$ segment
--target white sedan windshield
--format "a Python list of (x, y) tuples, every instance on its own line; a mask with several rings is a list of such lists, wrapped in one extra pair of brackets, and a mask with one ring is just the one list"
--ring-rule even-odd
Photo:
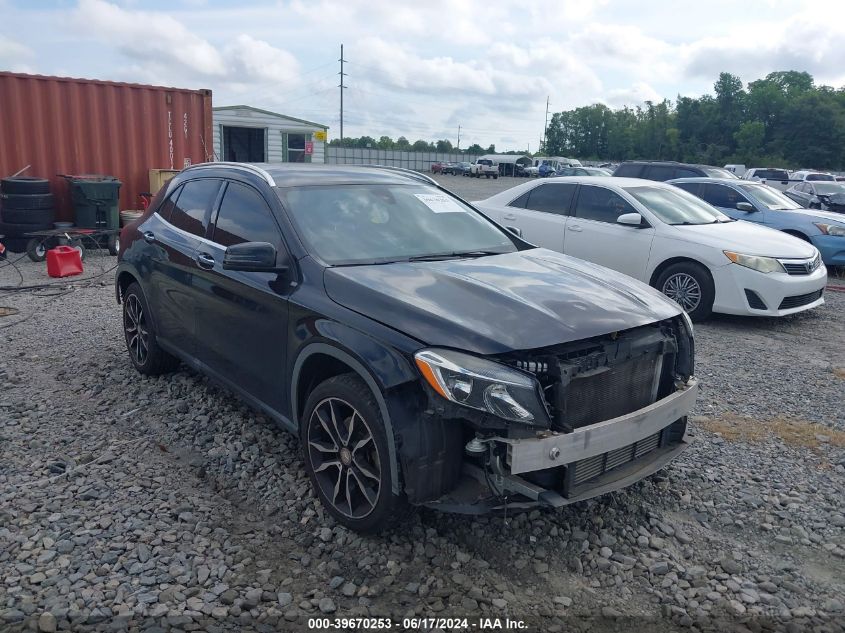
[(625, 187), (625, 190), (665, 223), (672, 225), (691, 225), (710, 224), (732, 221), (729, 217), (695, 196), (678, 188), (673, 189), (651, 186), (636, 186), (634, 187)]

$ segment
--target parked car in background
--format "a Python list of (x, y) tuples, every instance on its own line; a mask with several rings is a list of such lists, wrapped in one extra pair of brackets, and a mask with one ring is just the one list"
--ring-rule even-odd
[(470, 164), (470, 171), (468, 175), (479, 178), (483, 176), (486, 178), (492, 178), (497, 179), (499, 175), (499, 170), (498, 163), (490, 159), (481, 158)]
[(724, 166), (724, 168), (739, 178), (742, 178), (746, 172), (746, 166), (743, 164), (728, 164)]
[(833, 182), (837, 179), (832, 175), (828, 173), (818, 172), (806, 170), (793, 172), (790, 176), (791, 180), (804, 181), (824, 181)]
[(458, 174), (456, 170), (458, 163), (454, 162), (446, 162), (442, 164), (441, 173), (445, 175), (449, 174), (454, 175)]
[(430, 169), (432, 173), (442, 173), (444, 165), (444, 163), (439, 162), (435, 162), (431, 164), (431, 169)]
[(783, 193), (804, 208), (821, 209), (845, 213), (845, 184), (834, 181), (805, 181), (795, 184)]
[(837, 175), (835, 178), (836, 182), (845, 182), (845, 176), (841, 176)]
[(798, 206), (794, 201), (778, 191), (764, 184), (731, 179), (699, 179), (674, 180), (668, 182), (697, 196), (736, 220), (744, 220), (779, 230), (809, 242), (817, 248), (826, 266), (845, 266), (845, 215), (819, 210), (809, 210)]
[(749, 168), (742, 177), (743, 180), (758, 182), (762, 182), (780, 191), (784, 191), (790, 187), (793, 183), (787, 170), (778, 168)]
[(558, 170), (554, 175), (558, 177), (567, 176), (602, 176), (606, 177), (612, 175), (612, 172), (606, 169), (590, 167), (566, 167)]
[(625, 161), (616, 168), (612, 175), (616, 177), (637, 178), (658, 181), (664, 181), (678, 178), (691, 177), (728, 177), (737, 178), (731, 172), (723, 168), (705, 165), (686, 164), (672, 161)]
[(123, 229), (116, 285), (129, 360), (141, 374), (163, 374), (183, 362), (223, 384), (300, 439), (303, 464), (317, 498), (338, 523), (362, 532), (384, 529), (409, 504), (474, 514), (534, 507), (557, 508), (626, 486), (657, 471), (686, 448), (686, 423), (697, 393), (692, 326), (679, 308), (654, 290), (623, 275), (531, 245), (492, 221), (423, 175), (396, 169), (341, 165), (205, 163), (184, 169), (162, 190), (142, 217)]
[(456, 163), (454, 170), (454, 175), (468, 176), (471, 174), (472, 163), (464, 161)]
[[(497, 222), (520, 231), (527, 241), (616, 270), (648, 283), (676, 301), (695, 319), (704, 319), (712, 312), (733, 314), (780, 316), (821, 306), (828, 274), (816, 248), (811, 244), (781, 232), (746, 222), (737, 222), (700, 199), (669, 184), (626, 178), (570, 177), (524, 183), (475, 204)], [(795, 266), (811, 271), (807, 274), (789, 273)]]

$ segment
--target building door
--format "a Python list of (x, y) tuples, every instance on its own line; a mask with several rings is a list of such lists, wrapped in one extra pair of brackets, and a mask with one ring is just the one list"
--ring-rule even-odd
[(311, 162), (311, 156), (305, 153), (305, 145), (307, 140), (310, 140), (310, 134), (292, 133), (282, 132), (284, 154), (283, 162)]
[(223, 148), (223, 160), (237, 162), (253, 162), (262, 163), (266, 162), (266, 130), (262, 128), (257, 128), (222, 126)]

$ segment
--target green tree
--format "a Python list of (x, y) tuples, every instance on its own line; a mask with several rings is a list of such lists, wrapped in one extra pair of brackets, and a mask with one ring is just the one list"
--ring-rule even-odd
[(446, 139), (438, 140), (435, 145), (437, 152), (453, 152), (453, 146), (450, 140)]
[(742, 124), (739, 129), (735, 134), (736, 148), (736, 153), (740, 161), (742, 161), (747, 165), (758, 164), (762, 159), (764, 152), (764, 146), (766, 130), (764, 124), (760, 121), (749, 121)]
[(401, 135), (397, 140), (394, 145), (394, 149), (399, 150), (406, 150), (404, 151), (410, 150), (411, 146), (407, 138)]
[(394, 145), (394, 141), (388, 136), (381, 136), (377, 142), (377, 149), (388, 150), (393, 149)]

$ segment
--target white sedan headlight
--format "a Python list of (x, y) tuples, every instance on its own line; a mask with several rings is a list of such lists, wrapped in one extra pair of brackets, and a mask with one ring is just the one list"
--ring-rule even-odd
[(730, 261), (736, 264), (764, 273), (785, 272), (785, 270), (781, 263), (776, 258), (747, 255), (729, 251), (723, 251)]
[(415, 353), (415, 362), (426, 381), (440, 396), (459, 405), (486, 412), (506, 420), (547, 427), (549, 423), (548, 414), (541, 399), (539, 383), (532, 376), (490, 360), (446, 349), (426, 349)]
[(822, 233), (827, 235), (845, 237), (845, 226), (839, 225), (828, 224), (820, 223), (815, 223), (815, 225)]

